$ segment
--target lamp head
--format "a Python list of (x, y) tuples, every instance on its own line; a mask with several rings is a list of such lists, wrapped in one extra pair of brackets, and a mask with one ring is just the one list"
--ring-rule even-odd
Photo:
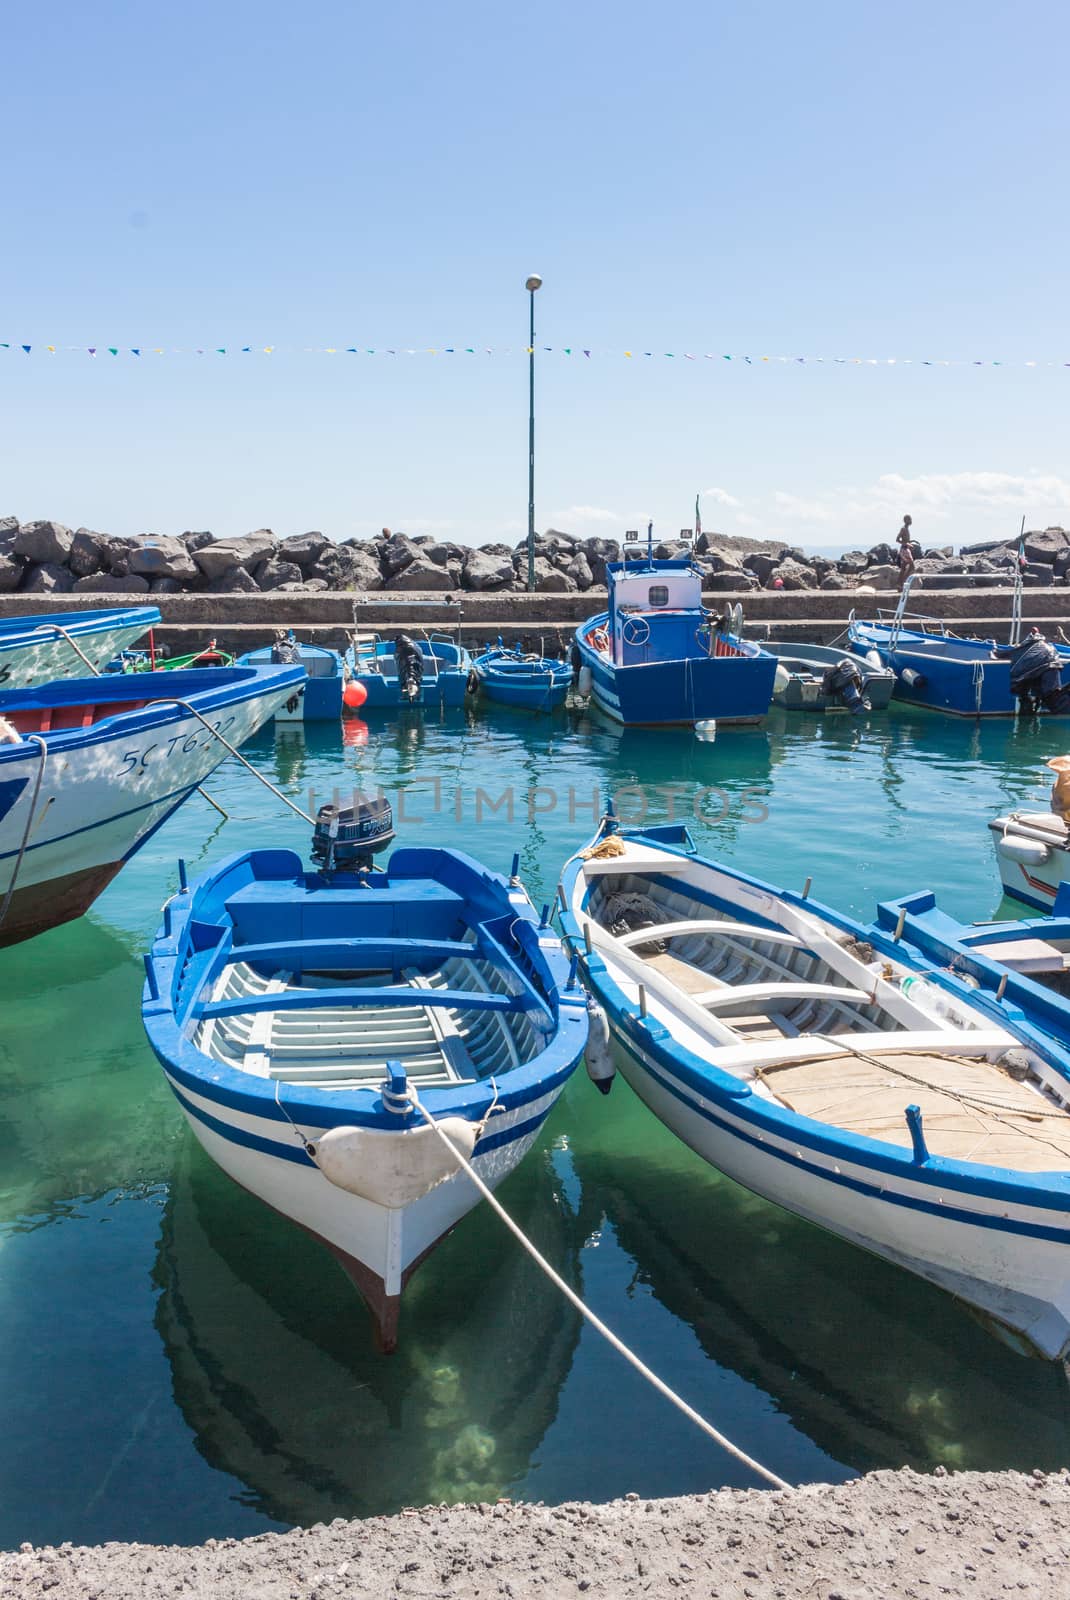
[(534, 292), (540, 288), (543, 280), (540, 275), (534, 274), (527, 278), (525, 286), (529, 292)]

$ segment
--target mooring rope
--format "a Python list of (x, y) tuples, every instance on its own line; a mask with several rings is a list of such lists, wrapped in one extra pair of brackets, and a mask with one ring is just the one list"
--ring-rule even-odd
[(586, 1305), (534, 1246), (465, 1157), (451, 1142), (421, 1102), (415, 1090), (409, 1084), (409, 1099), (488, 1203), (540, 1269), (581, 1315), (630, 1365), (704, 1433), (728, 1453), (777, 1489), (787, 1489), (792, 1486), (733, 1443), (662, 1380)]
[(144, 709), (160, 705), (177, 705), (192, 715), (256, 778), (277, 797), (308, 824), (314, 826), (316, 821), (303, 810), (241, 755), (239, 751), (224, 738), (191, 703), (174, 697), (148, 701)]
[(43, 781), (47, 759), (48, 749), (45, 739), (39, 735), (26, 735), (26, 742), (37, 743), (40, 755), (40, 761), (20, 846), (12, 871), (11, 879), (0, 910), (0, 927), (4, 923), (11, 904), (36, 813), (37, 804)]
[(100, 670), (79, 646), (68, 630), (55, 623), (41, 624), (32, 633), (48, 632), (57, 634), (65, 640), (86, 665), (94, 676), (102, 675)]

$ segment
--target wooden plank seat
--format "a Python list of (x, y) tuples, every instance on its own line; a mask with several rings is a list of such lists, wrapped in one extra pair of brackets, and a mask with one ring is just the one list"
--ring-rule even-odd
[(716, 934), (755, 942), (766, 941), (777, 944), (801, 948), (803, 941), (796, 936), (779, 929), (746, 924), (726, 919), (697, 919), (685, 921), (669, 922), (631, 931), (622, 935), (614, 935), (620, 945), (629, 948), (655, 940), (673, 939), (693, 934)]
[(470, 942), (454, 940), (429, 941), (373, 935), (327, 940), (276, 941), (240, 944), (232, 948), (229, 958), (231, 964), (243, 963), (251, 967), (270, 964), (274, 970), (284, 966), (294, 972), (313, 971), (326, 976), (333, 970), (351, 974), (372, 965), (380, 968), (389, 966), (391, 957), (405, 958), (410, 963), (415, 956), (439, 963), (454, 957), (470, 959), (479, 955), (478, 946)]
[(871, 1004), (874, 996), (856, 988), (822, 983), (776, 981), (745, 984), (732, 987), (719, 987), (693, 996), (695, 1003), (707, 1009), (724, 1012), (739, 1004), (754, 1010), (754, 1002), (783, 1001), (825, 1000), (840, 1003)]
[(452, 988), (415, 992), (409, 985), (394, 987), (360, 987), (345, 985), (325, 991), (321, 989), (289, 989), (279, 993), (253, 994), (212, 1001), (196, 1008), (197, 1021), (211, 1021), (265, 1011), (292, 1012), (320, 1009), (369, 1009), (373, 1007), (447, 1007), (462, 1011), (478, 1011), (518, 1012), (524, 1008), (527, 997), (522, 995), (502, 995)]

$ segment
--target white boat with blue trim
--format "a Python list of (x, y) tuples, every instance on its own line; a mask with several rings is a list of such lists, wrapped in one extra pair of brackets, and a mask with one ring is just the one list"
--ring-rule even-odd
[(955, 1294), (1016, 1347), (1053, 1359), (1070, 1356), (1070, 1058), (1057, 1044), (1042, 1045), (1016, 1029), (1014, 1008), (986, 1003), (895, 940), (816, 903), (699, 856), (686, 829), (677, 825), (622, 834), (608, 817), (590, 847), (566, 864), (560, 889), (562, 930), (584, 963), (587, 983), (607, 1012), (620, 1071), (653, 1112), (708, 1162), (751, 1190)]
[(587, 1037), (587, 997), (544, 913), (539, 920), (514, 870), (509, 880), (457, 851), (430, 848), (399, 848), (385, 871), (373, 870), (369, 855), (393, 836), (385, 801), (367, 801), (350, 814), (324, 808), (317, 822), (316, 871), (306, 873), (296, 853), (258, 849), (230, 857), (174, 898), (148, 957), (143, 1015), (150, 1042), (198, 1140), (228, 1176), (329, 1246), (369, 1304), (381, 1349), (395, 1348), (401, 1291), (421, 1260), (479, 1200), (479, 1192), (437, 1134), (437, 1127), (490, 1187), (497, 1187), (528, 1151), (584, 1049)]
[(246, 741), (304, 684), (303, 668), (283, 667), (261, 671), (234, 667), (72, 679), (0, 694), (0, 946), (16, 943), (82, 914), (131, 856), (228, 754), (217, 733), (234, 747)]
[(160, 612), (155, 606), (121, 606), (107, 609), (38, 614), (0, 619), (0, 689), (7, 690), (38, 686), (60, 678), (85, 676), (87, 672), (102, 672), (108, 662), (160, 622)]

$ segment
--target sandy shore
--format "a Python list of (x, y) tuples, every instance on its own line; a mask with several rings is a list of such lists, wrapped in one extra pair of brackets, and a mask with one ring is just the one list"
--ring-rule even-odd
[(346, 1522), (189, 1548), (115, 1544), (89, 1548), (32, 1548), (0, 1555), (0, 1595), (55, 1600), (149, 1600), (180, 1595), (231, 1600), (297, 1600), (312, 1595), (457, 1600), (589, 1595), (614, 1600), (683, 1592), (725, 1600), (880, 1600), (884, 1597), (972, 1596), (974, 1600), (1002, 1600), (1006, 1595), (1057, 1597), (1070, 1593), (1070, 1474), (942, 1474), (883, 1471), (841, 1486), (814, 1485), (786, 1492), (720, 1491), (701, 1497), (646, 1502), (636, 1495), (604, 1505), (497, 1504), (407, 1511), (396, 1517)]

